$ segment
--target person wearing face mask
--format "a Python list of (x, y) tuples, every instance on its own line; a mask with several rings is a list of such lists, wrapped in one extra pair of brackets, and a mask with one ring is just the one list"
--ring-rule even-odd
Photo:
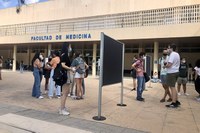
[(178, 101), (178, 97), (177, 92), (175, 86), (177, 80), (179, 76), (179, 71), (180, 61), (180, 57), (178, 53), (174, 51), (176, 50), (176, 44), (169, 44), (168, 47), (167, 52), (170, 54), (167, 62), (167, 65), (163, 66), (163, 69), (167, 68), (166, 84), (169, 88), (170, 87), (172, 94), (172, 103), (168, 105), (165, 106), (167, 107), (176, 108), (182, 104)]
[(39, 72), (42, 67), (41, 59), (40, 56), (41, 58), (40, 54), (41, 55), (38, 51), (38, 53), (36, 53), (32, 60), (32, 66), (34, 67), (33, 71), (34, 79), (34, 83), (32, 93), (32, 97), (37, 97), (35, 98), (43, 99), (43, 97), (41, 95), (40, 84), (41, 78), (40, 80), (41, 76), (40, 78), (40, 72)]
[(46, 95), (48, 90), (48, 85), (51, 71), (51, 66), (48, 64), (51, 62), (52, 58), (51, 54), (48, 58), (48, 62), (46, 63), (44, 68), (45, 70), (44, 76), (45, 80), (45, 90), (43, 94)]
[(40, 83), (41, 83), (43, 76), (43, 72), (44, 64), (43, 60), (44, 62), (44, 56), (42, 54), (38, 57), (40, 57), (42, 66), (40, 69), (39, 73), (40, 75)]
[(167, 71), (166, 67), (164, 70), (163, 66), (167, 65), (167, 61), (169, 57), (167, 53), (167, 49), (163, 49), (163, 58), (162, 56), (159, 60), (159, 64), (160, 74), (161, 83), (165, 91), (164, 96), (160, 101), (161, 102), (165, 102), (166, 97), (168, 94), (169, 98), (167, 101), (167, 102), (171, 102), (172, 100), (171, 94), (170, 93), (169, 88), (166, 84), (166, 79)]
[[(136, 70), (132, 69), (132, 74), (133, 82), (133, 86), (134, 88), (130, 91), (136, 91)], [(136, 55), (135, 54), (133, 60), (132, 65), (138, 60), (138, 56)]]
[(145, 89), (145, 80), (144, 73), (146, 73), (143, 69), (143, 60), (147, 59), (146, 58), (146, 54), (143, 52), (142, 51), (139, 55), (139, 59), (132, 65), (132, 69), (136, 70), (137, 84), (137, 98), (135, 98), (139, 101), (143, 101), (144, 102), (145, 100), (146, 99), (142, 98), (142, 94)]
[(179, 76), (177, 81), (178, 85), (178, 89), (177, 87), (178, 91), (178, 95), (180, 96), (181, 95), (180, 91), (181, 85), (182, 84), (184, 92), (184, 95), (189, 96), (188, 92), (187, 94), (186, 91), (187, 77), (187, 69), (186, 60), (184, 56), (182, 59), (181, 57), (181, 63), (179, 69)]
[[(60, 58), (59, 55), (60, 55), (58, 51), (56, 49), (53, 54), (54, 58), (51, 60), (49, 64), (51, 66), (50, 70), (51, 68), (50, 79), (49, 90), (48, 95), (49, 99), (52, 99), (53, 98), (54, 90), (55, 82), (53, 81), (54, 69), (56, 68), (57, 64), (61, 63), (60, 62)], [(56, 89), (55, 94), (57, 97), (58, 98), (60, 98), (61, 94), (61, 86), (56, 85)]]

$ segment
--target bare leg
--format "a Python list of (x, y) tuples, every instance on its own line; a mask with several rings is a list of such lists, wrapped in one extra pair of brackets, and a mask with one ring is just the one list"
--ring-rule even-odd
[(0, 72), (0, 80), (2, 80), (1, 73), (1, 69)]
[(184, 93), (186, 93), (186, 84), (182, 84), (183, 86)]
[(170, 99), (171, 98), (172, 100), (172, 97), (168, 86), (166, 84), (166, 91)]
[(48, 82), (49, 82), (49, 78), (46, 78), (45, 81), (45, 90), (47, 90)]
[(81, 77), (80, 81), (80, 85), (81, 97), (83, 97), (83, 89), (82, 85), (83, 79)]
[(178, 91), (179, 92), (180, 92), (181, 84), (178, 84), (178, 89), (177, 87)]
[(135, 89), (136, 87), (136, 79), (133, 79), (133, 85)]
[(167, 93), (166, 89), (166, 85), (164, 83), (163, 85), (163, 89), (164, 87), (165, 91), (163, 99), (166, 99)]
[(172, 92), (172, 102), (175, 103), (176, 103), (177, 100), (178, 102), (178, 97), (177, 92), (175, 87), (170, 87)]
[(67, 83), (63, 85), (62, 88), (63, 95), (61, 97), (61, 110), (65, 109), (65, 105), (68, 94), (69, 94), (70, 84), (67, 84)]
[(80, 84), (80, 79), (78, 78), (74, 79), (76, 80), (77, 90), (77, 98), (81, 98), (79, 97), (80, 95), (80, 89), (81, 91)]

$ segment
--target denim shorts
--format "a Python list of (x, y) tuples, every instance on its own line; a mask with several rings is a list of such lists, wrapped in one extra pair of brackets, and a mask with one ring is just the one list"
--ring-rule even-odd
[(161, 83), (162, 84), (166, 84), (166, 75), (160, 75)]

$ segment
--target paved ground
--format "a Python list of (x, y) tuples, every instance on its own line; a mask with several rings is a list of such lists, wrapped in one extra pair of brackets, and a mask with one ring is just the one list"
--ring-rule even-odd
[[(124, 102), (128, 107), (119, 107), (115, 105), (120, 102), (120, 84), (103, 87), (102, 102), (102, 116), (106, 117), (105, 121), (98, 122), (93, 120), (92, 117), (97, 115), (98, 109), (98, 78), (89, 78), (85, 79), (86, 91), (85, 99), (78, 101), (68, 98), (66, 104), (69, 108), (70, 116), (62, 116), (58, 115), (58, 109), (60, 106), (60, 100), (56, 98), (50, 99), (46, 96), (42, 99), (38, 99), (31, 97), (31, 93), (34, 79), (31, 73), (29, 72), (23, 74), (10, 72), (2, 72), (3, 79), (0, 83), (0, 114), (3, 118), (9, 117), (8, 113), (9, 113), (46, 122), (54, 123), (86, 131), (95, 132), (136, 132), (169, 133), (196, 133), (200, 132), (200, 102), (197, 102), (194, 98), (197, 94), (195, 91), (194, 86), (187, 86), (190, 96), (187, 97), (183, 95), (179, 97), (182, 106), (176, 109), (165, 108), (166, 103), (160, 103), (159, 101), (163, 95), (163, 90), (160, 83), (152, 84), (152, 88), (147, 88), (149, 91), (145, 91), (143, 96), (146, 100), (146, 102), (139, 102), (135, 100), (136, 92), (131, 92), (132, 86), (132, 80), (128, 78), (124, 81)], [(44, 90), (44, 80), (43, 80), (41, 89)]]

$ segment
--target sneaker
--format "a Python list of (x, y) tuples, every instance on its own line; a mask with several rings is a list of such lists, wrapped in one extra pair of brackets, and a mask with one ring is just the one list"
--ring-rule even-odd
[(80, 97), (80, 99), (85, 99), (82, 97)]
[(47, 91), (46, 91), (42, 93), (42, 95), (46, 95), (47, 93)]
[(72, 95), (68, 94), (68, 98), (69, 97)]
[(177, 104), (172, 102), (171, 104), (165, 106), (168, 107), (173, 108), (177, 108), (178, 107)]
[(49, 99), (52, 99), (52, 97), (49, 97)]
[(165, 102), (165, 99), (161, 99), (160, 102)]
[(166, 101), (168, 102), (172, 102), (172, 99), (170, 98)]
[(134, 89), (130, 90), (132, 91), (136, 91), (135, 87)]
[(198, 96), (194, 98), (199, 99), (200, 98), (200, 94), (199, 96)]
[(148, 91), (146, 88), (144, 91)]
[(61, 115), (70, 115), (69, 111), (68, 113), (64, 108), (64, 110), (60, 110), (59, 113)]
[(180, 106), (182, 104), (178, 101), (176, 101), (177, 106)]
[(197, 98), (197, 101), (200, 101), (200, 98)]
[(178, 95), (181, 96), (181, 94), (182, 93), (178, 92)]
[(145, 102), (146, 101), (142, 98), (138, 99), (135, 99), (139, 101)]
[(43, 96), (39, 96), (41, 97), (38, 97), (38, 99), (43, 99)]
[(79, 100), (81, 99), (76, 97), (75, 100)]
[(184, 93), (184, 95), (189, 96), (189, 94), (188, 93)]
[(60, 96), (58, 94), (57, 98), (60, 99)]
[[(68, 107), (65, 107), (64, 110), (67, 111), (68, 109)], [(59, 108), (59, 113), (61, 110), (61, 108)]]

